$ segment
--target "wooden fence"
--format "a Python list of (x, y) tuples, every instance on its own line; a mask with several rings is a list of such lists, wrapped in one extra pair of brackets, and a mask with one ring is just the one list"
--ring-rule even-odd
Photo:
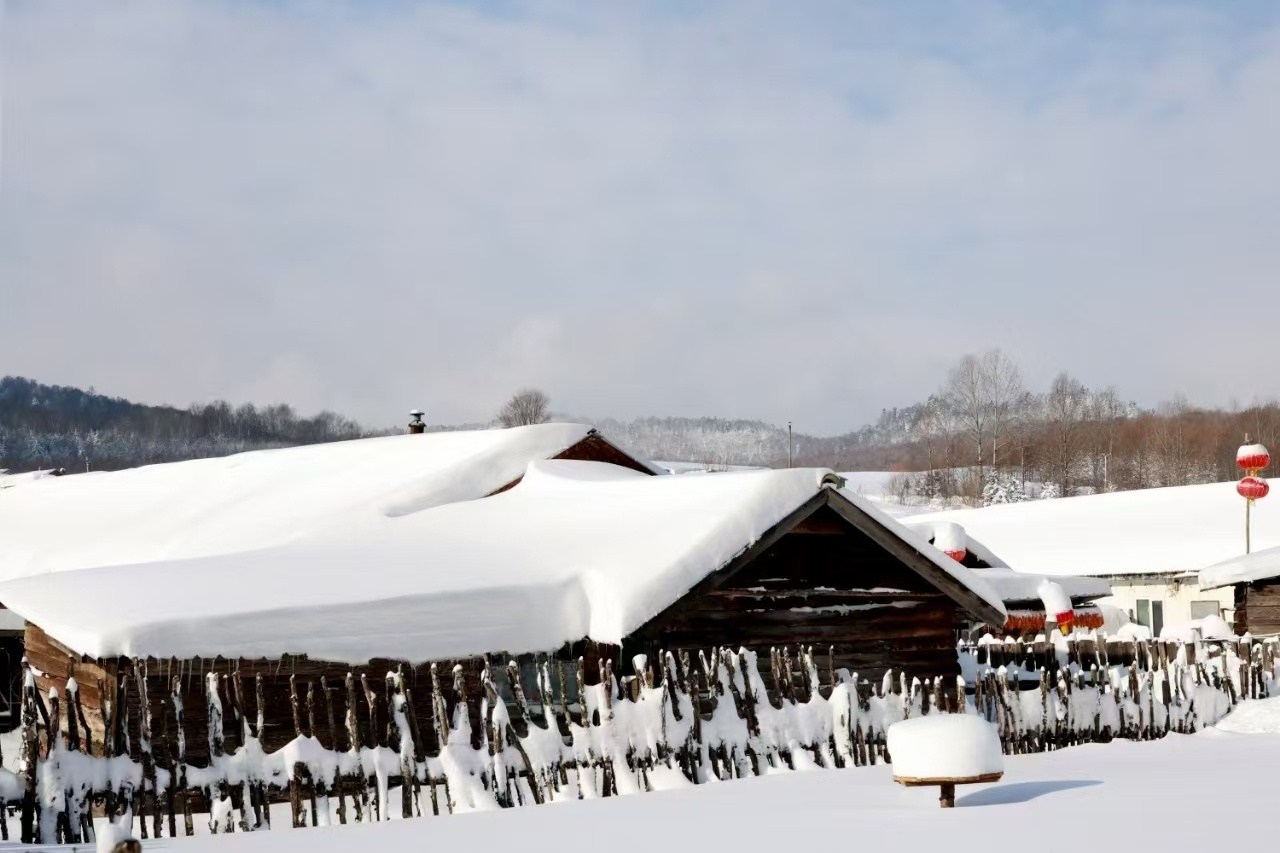
[[(1002, 644), (959, 648), (964, 678), (911, 679), (894, 671), (870, 680), (834, 667), (829, 656), (775, 649), (766, 663), (747, 650), (665, 653), (657, 660), (635, 659), (634, 674), (617, 678), (611, 661), (602, 664), (600, 684), (586, 684), (583, 664), (543, 658), (527, 684), (518, 667), (484, 664), (478, 688), (480, 731), (473, 733), (468, 701), (447, 709), (441, 680), (451, 679), (459, 697), (467, 690), (461, 671), (432, 672), (433, 738), (418, 731), (413, 696), (400, 672), (348, 674), (343, 685), (295, 681), (292, 686), (294, 740), (272, 754), (262, 750), (258, 735), (263, 729), (261, 680), (208, 673), (205, 678), (206, 732), (187, 731), (181, 691), (172, 694), (173, 714), (154, 730), (149, 701), (116, 703), (90, 726), (73, 679), (44, 699), (28, 671), (23, 692), (21, 773), (0, 772), (0, 833), (7, 841), (15, 817), (24, 843), (92, 841), (94, 816), (106, 816), (144, 838), (192, 834), (199, 813), (213, 832), (253, 831), (270, 825), (270, 804), (287, 798), (294, 827), (444, 814), (482, 808), (530, 805), (568, 798), (596, 798), (754, 775), (776, 769), (844, 768), (887, 762), (886, 729), (900, 719), (937, 712), (980, 713), (999, 727), (1006, 752), (1032, 752), (1118, 737), (1151, 738), (1212, 724), (1244, 697), (1270, 695), (1275, 675), (1275, 648), (1264, 644), (1215, 646), (1198, 643), (1174, 649), (1159, 644), (1097, 645), (1066, 650)], [(209, 759), (198, 766), (186, 762), (186, 744), (191, 737), (207, 738)], [(133, 661), (120, 678), (145, 692), (147, 661)], [(90, 731), (106, 732), (104, 743), (93, 743)], [(317, 718), (331, 743), (317, 738)], [(227, 749), (229, 728), (238, 746)], [(575, 702), (566, 694), (576, 681)]]

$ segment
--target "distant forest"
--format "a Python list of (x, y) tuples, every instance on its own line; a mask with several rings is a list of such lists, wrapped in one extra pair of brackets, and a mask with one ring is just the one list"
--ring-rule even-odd
[(330, 412), (304, 418), (284, 403), (259, 408), (249, 404), (235, 406), (223, 401), (183, 408), (152, 406), (69, 387), (47, 385), (19, 377), (5, 377), (0, 380), (0, 469), (8, 468), (12, 472), (60, 468), (70, 472), (90, 470), (112, 470), (146, 464), (225, 455), (237, 452), (357, 438), (370, 433), (353, 421)]
[[(909, 406), (883, 410), (876, 422), (839, 436), (793, 435), (792, 464), (850, 470), (904, 472), (892, 482), (893, 495), (905, 501), (980, 502), (1219, 481), (1237, 477), (1233, 455), (1246, 434), (1280, 451), (1280, 404), (1269, 402), (1228, 410), (1202, 408), (1180, 399), (1146, 409), (1124, 399), (1114, 387), (1090, 388), (1063, 372), (1043, 391), (1025, 388), (1017, 365), (998, 349), (961, 358), (929, 399)], [(100, 470), (383, 434), (329, 411), (305, 418), (283, 403), (262, 407), (215, 402), (181, 408), (145, 405), (74, 388), (44, 385), (27, 378), (0, 378), (0, 467), (16, 472), (39, 469)], [(760, 421), (705, 418), (645, 417), (628, 421), (559, 416), (555, 419), (592, 423), (632, 453), (655, 460), (702, 463), (713, 470), (734, 465), (785, 467), (788, 459), (787, 429)]]

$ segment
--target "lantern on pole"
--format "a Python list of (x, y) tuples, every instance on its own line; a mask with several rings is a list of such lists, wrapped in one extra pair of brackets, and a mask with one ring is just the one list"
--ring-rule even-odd
[(1245, 529), (1246, 553), (1251, 552), (1251, 509), (1254, 501), (1266, 497), (1269, 492), (1269, 485), (1266, 480), (1258, 476), (1259, 472), (1270, 464), (1271, 458), (1265, 446), (1256, 443), (1250, 444), (1246, 433), (1245, 442), (1237, 451), (1237, 466), (1246, 473), (1237, 484), (1237, 492), (1246, 500)]

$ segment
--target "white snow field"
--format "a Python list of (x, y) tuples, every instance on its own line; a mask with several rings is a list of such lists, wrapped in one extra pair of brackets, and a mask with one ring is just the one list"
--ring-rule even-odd
[(233, 553), (266, 548), (376, 520), (407, 515), (433, 506), (482, 497), (518, 479), (531, 461), (552, 458), (587, 437), (592, 428), (575, 424), (549, 424), (508, 429), (440, 432), (354, 440), (139, 467), (115, 472), (96, 472), (32, 479), (15, 488), (0, 490), (0, 579), (89, 567), (144, 563)]
[[(1244, 502), (1236, 492), (1234, 482), (1130, 491), (937, 512), (903, 519), (907, 524), (953, 521), (962, 525), (968, 535), (996, 549), (1003, 560), (1021, 572), (1055, 575), (1118, 575), (1163, 572), (1197, 572), (1213, 564), (1229, 559), (1243, 552)], [(1256, 502), (1252, 515), (1252, 540), (1255, 551), (1280, 546), (1280, 500)]]
[[(892, 766), (788, 773), (626, 797), (372, 824), (290, 830), (286, 812), (279, 812), (272, 831), (219, 837), (203, 836), (146, 842), (143, 848), (232, 853), (345, 853), (352, 850), (480, 849), (557, 853), (576, 848), (606, 846), (613, 853), (650, 853), (658, 846), (675, 849), (770, 853), (814, 845), (920, 853), (949, 849), (982, 849), (1016, 842), (1040, 853), (1078, 853), (1083, 849), (1160, 850), (1169, 853), (1217, 849), (1226, 844), (1264, 851), (1276, 842), (1277, 830), (1269, 815), (1274, 797), (1274, 768), (1280, 765), (1280, 735), (1273, 724), (1263, 735), (1232, 732), (1226, 724), (1194, 735), (1170, 735), (1159, 741), (1082, 745), (1051, 753), (1005, 757), (1002, 781), (958, 788), (955, 809), (939, 810), (937, 788), (905, 788), (892, 783)], [(1245, 703), (1232, 715), (1267, 714), (1280, 724), (1280, 699)]]

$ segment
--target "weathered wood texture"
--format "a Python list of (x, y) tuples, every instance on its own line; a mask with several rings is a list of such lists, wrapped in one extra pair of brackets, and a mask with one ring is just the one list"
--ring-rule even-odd
[(812, 647), (831, 651), (835, 667), (866, 673), (895, 669), (920, 677), (951, 676), (958, 672), (953, 630), (957, 617), (957, 605), (861, 531), (857, 530), (825, 505), (794, 526), (741, 569), (712, 589), (697, 589), (641, 629), (631, 646), (651, 654), (660, 646), (672, 650), (704, 648), (722, 644), (748, 647), (767, 663), (772, 646)]
[[(331, 725), (320, 683), (322, 678), (335, 691), (353, 669), (367, 673), (376, 703), (372, 732), (368, 698), (363, 689), (355, 691), (360, 746), (388, 745), (389, 708), (383, 675), (400, 671), (412, 696), (431, 697), (433, 686), (430, 663), (414, 666), (388, 659), (375, 659), (359, 667), (292, 656), (276, 660), (223, 659), (146, 660), (148, 693), (153, 741), (177, 742), (173, 689), (177, 684), (184, 708), (187, 763), (197, 766), (208, 764), (208, 738), (190, 736), (191, 731), (206, 732), (209, 716), (205, 695), (207, 674), (218, 674), (223, 711), (222, 734), (229, 749), (243, 742), (241, 719), (247, 718), (256, 731), (259, 712), (255, 681), (261, 676), (263, 732), (260, 739), (265, 750), (275, 751), (295, 738), (291, 679), (303, 698), (312, 689), (316, 690), (314, 719), (301, 710), (303, 733), (316, 736), (326, 748), (346, 752), (351, 746), (346, 719), (347, 697), (345, 691), (335, 697), (342, 712)], [(121, 675), (129, 669), (129, 661), (97, 661), (77, 656), (34, 625), (27, 625), (27, 653), (40, 693), (47, 698), (52, 687), (62, 691), (69, 676), (77, 680), (93, 753), (101, 755), (106, 742), (103, 686), (112, 700)], [(460, 702), (465, 702), (473, 745), (479, 746), (483, 726), (481, 676), (486, 658), (436, 662), (445, 711), (453, 720)], [(601, 657), (617, 658), (619, 650), (614, 646), (583, 642), (560, 650), (562, 662), (582, 660), (588, 684), (599, 684)], [(414, 701), (412, 710), (425, 751), (438, 754), (434, 702)], [(125, 697), (128, 724), (124, 728), (132, 758), (140, 759), (140, 693), (132, 684)], [(528, 674), (535, 671), (534, 656), (498, 654), (486, 656), (492, 667), (502, 668), (515, 659)], [(455, 666), (460, 668), (465, 699), (457, 694), (453, 673)], [(519, 707), (512, 707), (513, 722), (523, 726)], [(238, 701), (235, 695), (236, 672), (242, 685)]]
[(1280, 633), (1280, 581), (1264, 581), (1247, 584), (1239, 584), (1235, 586), (1235, 632), (1241, 635), (1249, 633), (1255, 636), (1270, 635)]

